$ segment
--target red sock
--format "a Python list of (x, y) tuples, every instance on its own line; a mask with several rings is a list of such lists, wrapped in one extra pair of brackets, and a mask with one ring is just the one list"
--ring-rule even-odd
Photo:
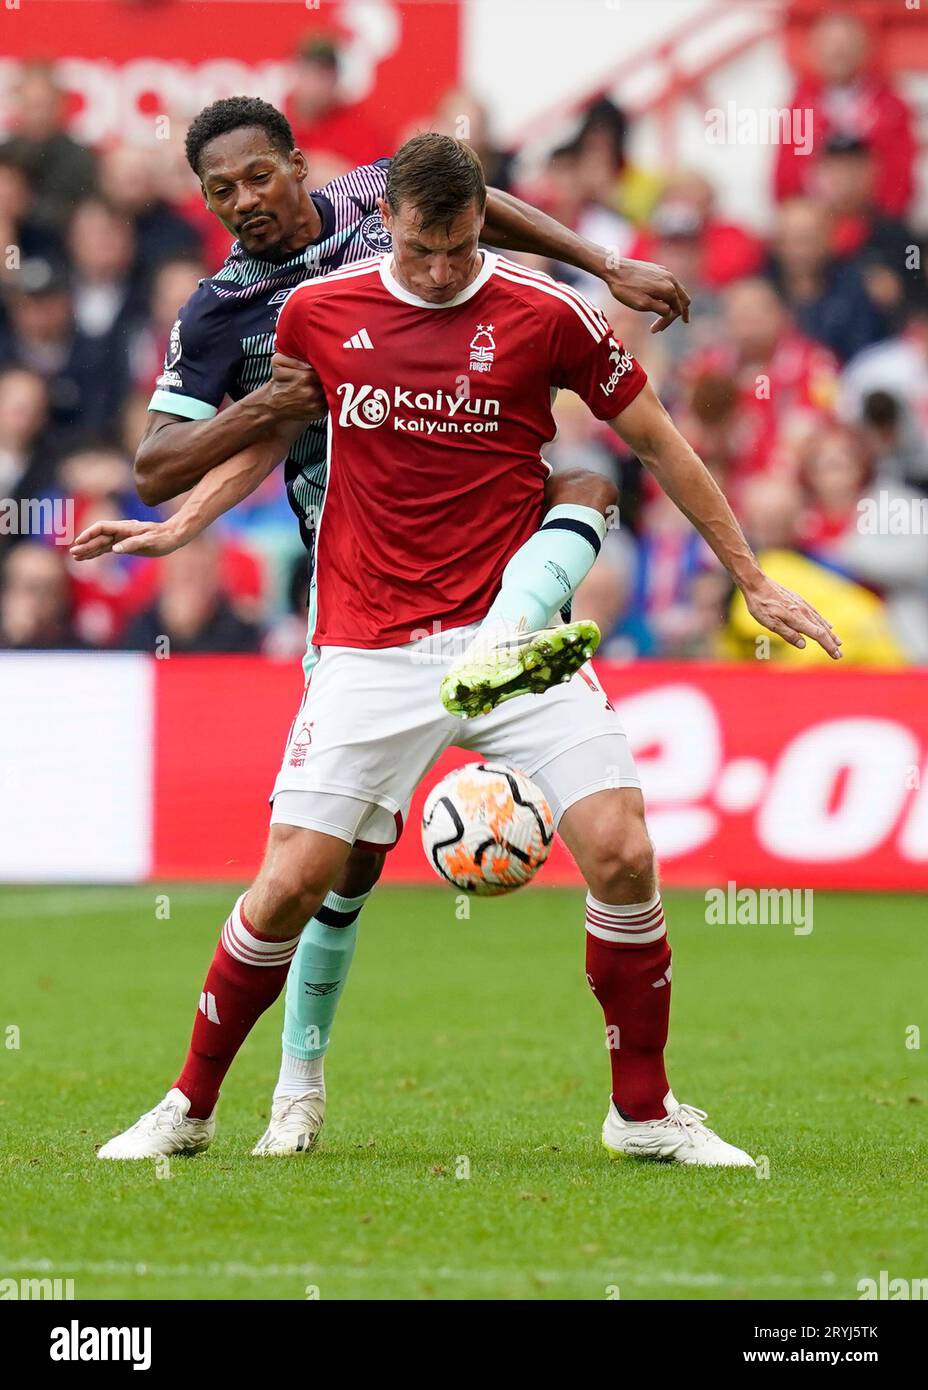
[(669, 1090), (663, 1055), (669, 1028), (671, 957), (659, 893), (647, 903), (620, 906), (603, 904), (588, 894), (586, 964), (588, 981), (604, 1011), (612, 1072), (613, 1101), (624, 1117), (635, 1121), (664, 1117), (664, 1099)]
[(190, 1047), (184, 1066), (175, 1086), (191, 1101), (189, 1116), (204, 1119), (211, 1114), (218, 1099), (221, 1084), (240, 1047), (262, 1013), (276, 1000), (282, 989), (300, 937), (285, 941), (261, 935), (248, 923), (242, 910), (244, 895), (237, 902), (224, 927), (201, 994)]

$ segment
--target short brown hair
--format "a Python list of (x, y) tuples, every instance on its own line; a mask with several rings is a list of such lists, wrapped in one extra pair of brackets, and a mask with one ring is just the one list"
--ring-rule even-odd
[(392, 158), (387, 176), (386, 199), (394, 213), (405, 203), (411, 203), (420, 215), (420, 225), (423, 230), (439, 225), (448, 226), (474, 201), (482, 212), (486, 202), (486, 187), (482, 167), (476, 153), (463, 141), (439, 133), (423, 133), (408, 139)]

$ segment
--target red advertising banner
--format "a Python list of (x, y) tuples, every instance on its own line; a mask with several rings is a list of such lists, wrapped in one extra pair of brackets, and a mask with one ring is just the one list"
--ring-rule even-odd
[(216, 98), (245, 93), (284, 106), (289, 87), (289, 61), (301, 40), (319, 33), (339, 41), (346, 89), (391, 137), (433, 109), (438, 97), (458, 82), (460, 12), (457, 3), (417, 3), (413, 0), (386, 0), (373, 6), (345, 0), (187, 0), (21, 0), (15, 6), (1, 0), (2, 46), (0, 50), (0, 133), (7, 123), (3, 93), (20, 60), (54, 60), (58, 78), (71, 97), (73, 133), (83, 142), (96, 145), (113, 139), (141, 143), (155, 139), (154, 115), (163, 113), (189, 115)]
[[(861, 671), (781, 672), (754, 667), (643, 664), (629, 667), (600, 663), (596, 671), (623, 719), (642, 775), (650, 824), (666, 882), (679, 885), (739, 885), (928, 890), (928, 680), (923, 672), (875, 673)], [(153, 876), (248, 879), (258, 865), (267, 831), (267, 800), (301, 691), (297, 667), (242, 658), (176, 658), (155, 665), (153, 792)], [(433, 879), (418, 837), (423, 796), (440, 775), (474, 756), (451, 749), (417, 792), (405, 833), (389, 857), (386, 877), (400, 882)], [(576, 872), (564, 848), (558, 845), (540, 878), (545, 883), (576, 883)]]

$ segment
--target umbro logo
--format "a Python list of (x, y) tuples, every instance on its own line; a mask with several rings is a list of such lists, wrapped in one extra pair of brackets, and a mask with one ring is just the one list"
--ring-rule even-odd
[(338, 988), (340, 981), (336, 980), (331, 982), (316, 982), (304, 981), (306, 993), (322, 996), (328, 995)]
[(343, 348), (348, 349), (373, 349), (374, 345), (366, 328), (362, 328), (350, 338), (343, 343)]

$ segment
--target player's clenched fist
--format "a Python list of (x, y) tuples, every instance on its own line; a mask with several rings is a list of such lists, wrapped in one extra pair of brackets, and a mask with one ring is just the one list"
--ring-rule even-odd
[(294, 419), (316, 418), (326, 413), (326, 400), (320, 381), (314, 369), (306, 363), (278, 352), (272, 358), (272, 379), (268, 386), (271, 406), (283, 418)]

